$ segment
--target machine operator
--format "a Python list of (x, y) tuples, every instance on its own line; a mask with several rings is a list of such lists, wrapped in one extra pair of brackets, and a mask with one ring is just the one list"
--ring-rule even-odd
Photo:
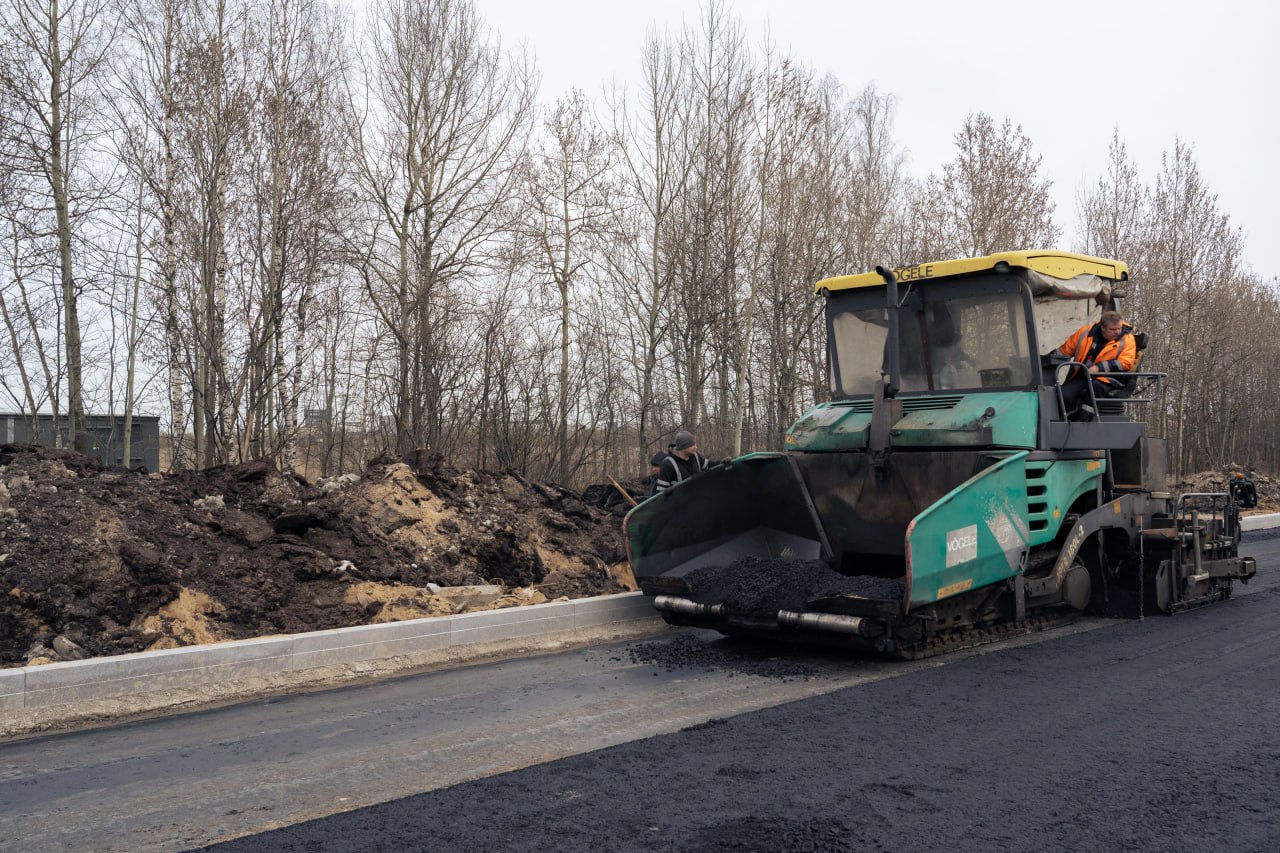
[(1094, 398), (1112, 397), (1120, 388), (1123, 380), (1105, 374), (1133, 371), (1137, 357), (1137, 345), (1133, 335), (1134, 327), (1123, 320), (1122, 315), (1115, 311), (1105, 311), (1096, 323), (1086, 324), (1072, 334), (1056, 352), (1086, 366), (1087, 374), (1077, 369), (1062, 386), (1063, 400), (1067, 411), (1076, 420), (1095, 420), (1096, 414), (1085, 391), (1088, 384), (1092, 383)]

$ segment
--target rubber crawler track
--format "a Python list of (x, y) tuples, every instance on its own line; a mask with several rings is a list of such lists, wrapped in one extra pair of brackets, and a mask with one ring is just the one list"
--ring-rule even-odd
[(1082, 614), (1073, 611), (1067, 612), (1058, 611), (1034, 616), (1019, 622), (999, 622), (983, 625), (944, 630), (917, 644), (906, 645), (887, 653), (888, 658), (901, 660), (919, 660), (1016, 637), (1070, 624), (1078, 619)]

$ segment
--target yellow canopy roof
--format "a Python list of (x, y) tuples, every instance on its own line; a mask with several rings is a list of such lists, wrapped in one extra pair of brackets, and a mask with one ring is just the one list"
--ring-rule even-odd
[[(932, 262), (894, 269), (900, 283), (957, 276), (990, 270), (1002, 264), (1008, 267), (1029, 269), (1058, 279), (1067, 280), (1083, 275), (1091, 275), (1116, 281), (1128, 279), (1128, 266), (1123, 262), (1052, 250), (1031, 250), (993, 254), (982, 257)], [(815, 286), (816, 291), (835, 291), (883, 285), (884, 279), (875, 271), (861, 274), (840, 276), (821, 280)]]

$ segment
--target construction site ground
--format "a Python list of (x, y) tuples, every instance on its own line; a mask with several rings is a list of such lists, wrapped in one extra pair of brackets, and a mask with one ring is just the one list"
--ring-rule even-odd
[(451, 468), (439, 454), (374, 459), (362, 473), (309, 483), (263, 462), (168, 474), (104, 468), (91, 459), (66, 450), (14, 445), (0, 446), (0, 666), (10, 667), (533, 604), (633, 590), (620, 527), (628, 503), (612, 485), (581, 493), (509, 474)]
[(1259, 575), (1226, 602), (1146, 620), (1085, 618), (1069, 626), (919, 662), (888, 662), (844, 651), (736, 640), (697, 630), (422, 673), (346, 689), (292, 695), (137, 723), (0, 743), (0, 851), (180, 851), (234, 838), (221, 851), (473, 850), (622, 851), (1129, 850), (1274, 851), (1280, 838), (1280, 703), (1280, 630), (1274, 616), (1280, 597), (1280, 536), (1246, 533), (1241, 552), (1257, 558)]
[[(7, 444), (0, 447), (0, 668), (451, 614), (619, 592), (636, 588), (625, 559), (622, 520), (629, 503), (610, 483), (580, 492), (510, 474), (451, 468), (440, 455), (426, 452), (374, 459), (363, 472), (311, 483), (261, 462), (166, 474), (107, 468), (72, 451)], [(1193, 475), (1170, 486), (1177, 492), (1222, 491), (1236, 469)], [(1262, 511), (1280, 510), (1280, 482), (1255, 476)], [(622, 489), (642, 496), (642, 483), (629, 480)]]
[[(374, 840), (380, 848), (593, 851), (780, 851), (821, 853), (922, 850), (977, 851), (1275, 851), (1280, 840), (1280, 704), (1280, 635), (1274, 620), (1280, 589), (1270, 584), (1227, 602), (1170, 617), (1093, 623), (1096, 629), (1023, 645), (1006, 644), (854, 687), (735, 716), (719, 717), (669, 733), (255, 835), (211, 848), (222, 853), (342, 850)], [(772, 650), (797, 673), (823, 665), (813, 653)], [(700, 664), (688, 660), (670, 677), (673, 689), (698, 675)], [(1274, 556), (1259, 562), (1274, 571)]]

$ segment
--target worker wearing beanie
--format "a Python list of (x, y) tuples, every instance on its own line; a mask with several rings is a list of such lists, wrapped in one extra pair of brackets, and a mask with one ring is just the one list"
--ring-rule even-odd
[(657, 493), (657, 484), (662, 465), (666, 459), (670, 454), (670, 450), (661, 450), (653, 454), (649, 461), (650, 470), (648, 480), (648, 489), (647, 493), (650, 497)]
[(692, 433), (685, 430), (677, 432), (669, 448), (669, 452), (660, 464), (656, 480), (655, 492), (661, 492), (711, 467), (711, 462), (705, 457), (698, 453), (696, 441)]

